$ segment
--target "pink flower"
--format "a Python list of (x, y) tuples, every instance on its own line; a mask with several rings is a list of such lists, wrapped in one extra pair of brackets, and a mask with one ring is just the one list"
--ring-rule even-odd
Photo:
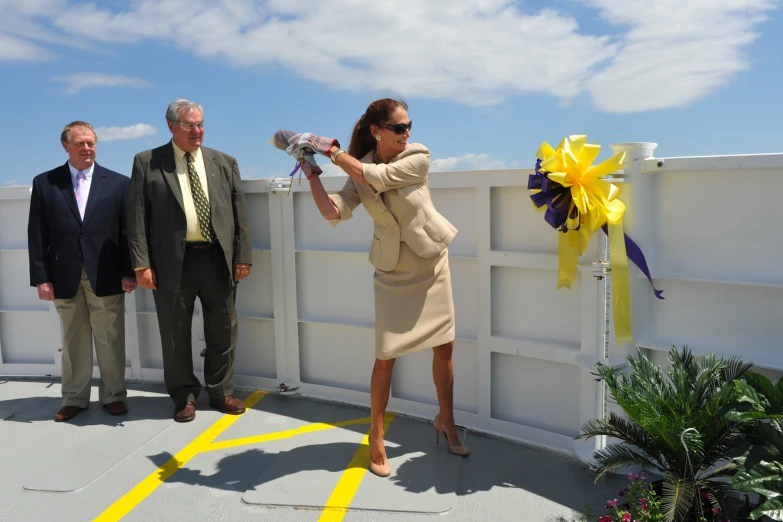
[(622, 522), (631, 522), (631, 514), (626, 512), (622, 517)]
[(614, 499), (606, 502), (606, 508), (609, 509), (614, 507), (618, 505), (619, 504), (619, 500), (618, 499)]
[(603, 516), (597, 521), (600, 522), (612, 522), (612, 518), (609, 516)]
[(641, 476), (641, 475), (633, 473), (632, 473), (628, 475), (628, 479), (632, 481), (635, 481), (642, 477)]

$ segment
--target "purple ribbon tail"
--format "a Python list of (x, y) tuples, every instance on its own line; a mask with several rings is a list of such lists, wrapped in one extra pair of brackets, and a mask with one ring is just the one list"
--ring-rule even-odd
[[(663, 290), (657, 290), (654, 285), (646, 260), (639, 246), (626, 234), (624, 234), (625, 245), (627, 256), (643, 273), (649, 281), (657, 299), (665, 299), (662, 295)], [(608, 228), (606, 224), (601, 229), (608, 235)]]
[(296, 166), (293, 171), (289, 174), (289, 177), (293, 176), (296, 172), (300, 169), (301, 165), (298, 161), (296, 165)]

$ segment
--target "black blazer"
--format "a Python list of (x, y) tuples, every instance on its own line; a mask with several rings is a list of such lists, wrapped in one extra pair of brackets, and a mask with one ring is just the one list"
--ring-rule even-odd
[(122, 293), (122, 277), (136, 277), (131, 267), (125, 228), (126, 207), (130, 181), (128, 177), (95, 164), (84, 219), (80, 217), (73, 189), (70, 170), (67, 164), (36, 176), (33, 181), (28, 226), (28, 246), (31, 287), (51, 281), (57, 299), (70, 299), (76, 295), (84, 266), (94, 293), (101, 297)]
[[(127, 217), (129, 246), (133, 268), (150, 267), (155, 271), (160, 290), (180, 291), (187, 225), (183, 204), (182, 193), (177, 175), (173, 146), (170, 142), (163, 146), (136, 154), (132, 170), (130, 194)], [(206, 171), (207, 183), (213, 228), (226, 261), (227, 271), (215, 276), (224, 277), (230, 285), (234, 285), (234, 263), (252, 264), (252, 250), (250, 224), (237, 161), (232, 157), (219, 151), (201, 146)]]

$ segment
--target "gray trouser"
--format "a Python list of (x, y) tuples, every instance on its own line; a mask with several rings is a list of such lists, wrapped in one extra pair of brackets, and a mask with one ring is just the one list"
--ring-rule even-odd
[(195, 401), (199, 394), (201, 386), (193, 371), (192, 320), (196, 296), (200, 299), (203, 311), (206, 350), (204, 364), (204, 375), (207, 393), (212, 400), (233, 394), (234, 364), (235, 352), (238, 336), (238, 321), (235, 307), (236, 286), (229, 283), (225, 258), (219, 244), (203, 249), (187, 248), (183, 262), (180, 291), (157, 290), (153, 292), (158, 316), (164, 369), (164, 380), (168, 393), (177, 407), (182, 407), (187, 401)]
[(73, 299), (55, 299), (55, 306), (61, 321), (63, 346), (62, 357), (62, 388), (63, 406), (87, 407), (90, 401), (91, 382), (93, 367), (93, 342), (100, 372), (99, 401), (103, 404), (119, 401), (124, 402), (127, 395), (125, 383), (125, 345), (124, 294), (101, 297), (95, 295), (83, 267), (82, 276), (77, 293)]

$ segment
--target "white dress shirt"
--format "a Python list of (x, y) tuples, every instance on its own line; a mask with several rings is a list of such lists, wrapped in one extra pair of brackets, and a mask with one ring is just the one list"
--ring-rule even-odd
[(84, 219), (84, 211), (86, 208), (91, 186), (91, 182), (94, 169), (94, 161), (89, 167), (83, 171), (78, 170), (68, 162), (68, 166), (71, 174), (72, 185), (75, 193), (77, 183), (76, 182), (77, 175), (82, 171), (85, 175), (83, 195), (84, 193), (84, 208), (80, 210), (81, 218)]

